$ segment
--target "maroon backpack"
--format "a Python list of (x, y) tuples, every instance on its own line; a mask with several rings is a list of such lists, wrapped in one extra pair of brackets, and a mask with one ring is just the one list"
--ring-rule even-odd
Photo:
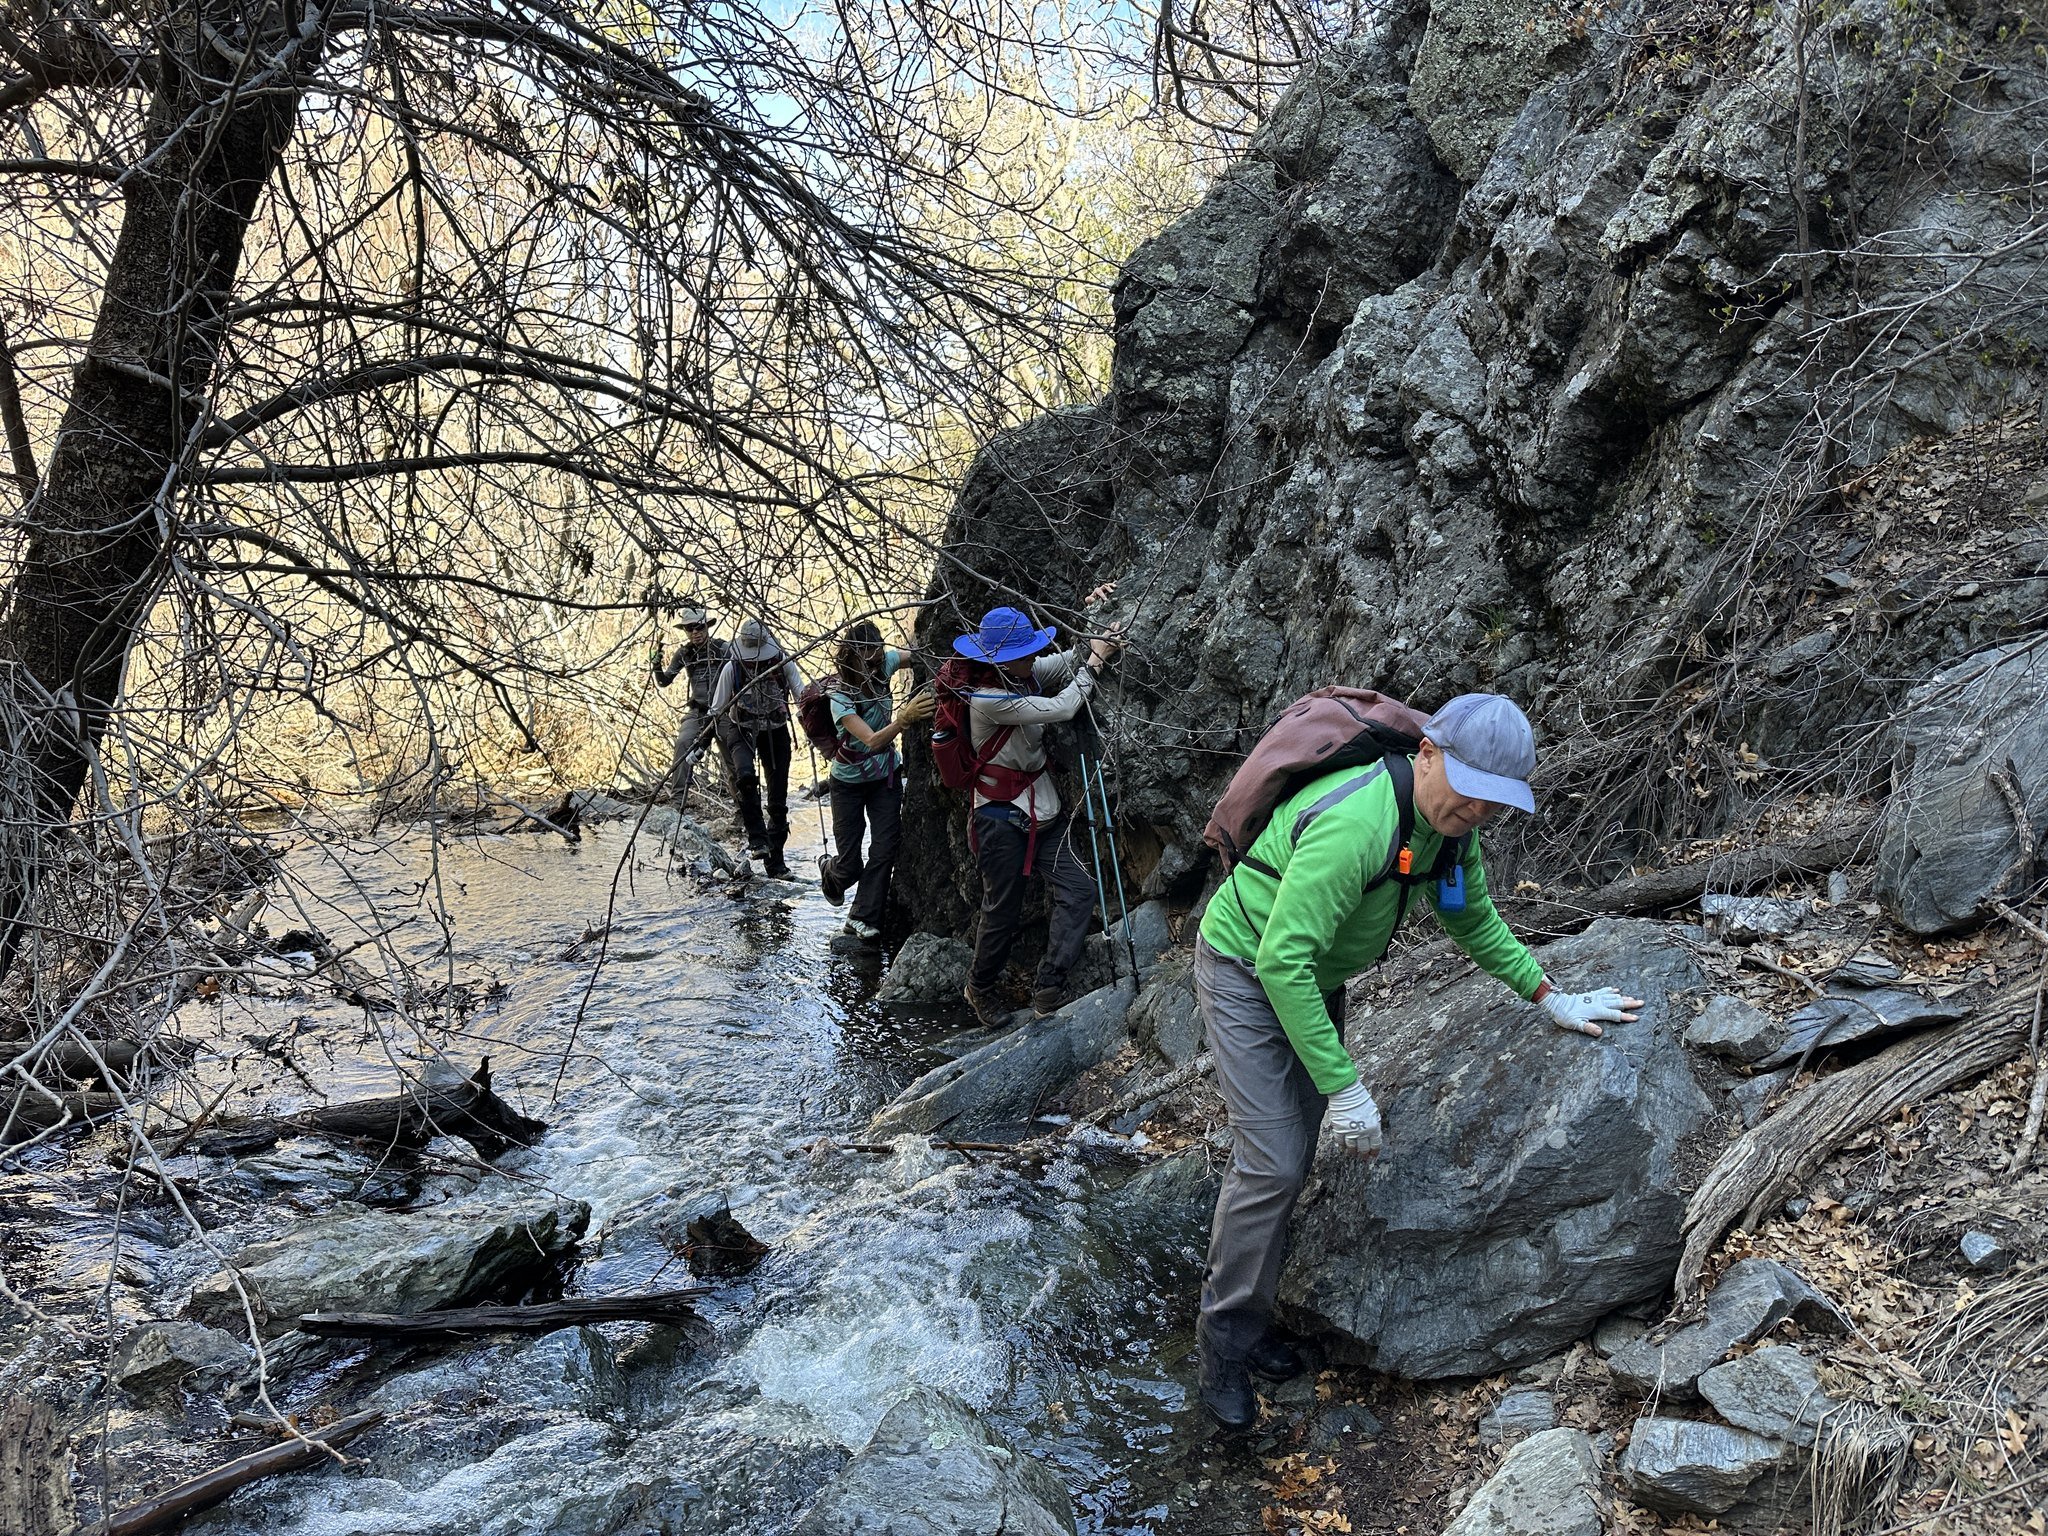
[(993, 801), (1015, 801), (1038, 776), (1039, 771), (1019, 770), (990, 762), (1014, 734), (1015, 726), (1002, 726), (990, 735), (977, 754), (972, 745), (968, 696), (978, 684), (975, 665), (958, 658), (945, 661), (934, 683), (937, 703), (930, 740), (934, 761), (942, 783), (952, 789), (976, 788)]
[(837, 673), (828, 673), (807, 683), (797, 697), (796, 712), (799, 724), (810, 747), (828, 763), (842, 760), (843, 740), (832, 714), (831, 694), (840, 687)]
[(1233, 777), (1204, 829), (1204, 841), (1221, 855), (1226, 871), (1244, 860), (1253, 843), (1270, 822), (1274, 808), (1311, 778), (1340, 768), (1364, 765), (1386, 758), (1406, 758), (1418, 749), (1427, 717), (1401, 701), (1369, 690), (1329, 685), (1298, 699), (1268, 728)]

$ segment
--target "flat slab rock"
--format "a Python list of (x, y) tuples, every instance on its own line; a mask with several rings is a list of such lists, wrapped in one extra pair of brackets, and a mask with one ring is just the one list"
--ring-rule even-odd
[(1598, 1458), (1589, 1437), (1582, 1431), (1562, 1427), (1532, 1434), (1511, 1449), (1497, 1470), (1445, 1529), (1442, 1536), (1600, 1536), (1604, 1529), (1600, 1500), (1601, 1477)]
[(1547, 971), (1568, 987), (1617, 986), (1648, 1001), (1637, 1023), (1611, 1026), (1599, 1041), (1563, 1032), (1476, 970), (1434, 996), (1420, 995), (1403, 1009), (1355, 1018), (1350, 1042), (1386, 1123), (1386, 1152), (1370, 1166), (1326, 1148), (1302, 1204), (1281, 1301), (1311, 1324), (1370, 1347), (1375, 1368), (1416, 1379), (1482, 1375), (1545, 1358), (1587, 1334), (1606, 1314), (1662, 1295), (1672, 1282), (1681, 1245), (1680, 1151), (1695, 1142), (1719, 1144), (1726, 1131), (1680, 1038), (1702, 978), (1688, 952), (1649, 922), (1609, 919), (1539, 952)]
[(868, 1441), (794, 1526), (791, 1536), (1075, 1536), (1070, 1497), (1060, 1480), (1037, 1459), (1020, 1454), (960, 1402), (931, 1388), (917, 1387), (886, 1414)]
[(233, 1259), (233, 1272), (220, 1272), (198, 1284), (185, 1310), (193, 1318), (232, 1327), (242, 1323), (242, 1301), (234, 1279), (239, 1274), (266, 1334), (284, 1330), (300, 1314), (317, 1311), (414, 1313), (484, 1298), (511, 1280), (544, 1267), (576, 1244), (589, 1222), (589, 1206), (508, 1185), (492, 1185), (466, 1197), (410, 1214), (341, 1210), (299, 1222), (282, 1237), (244, 1249)]
[(1701, 1316), (1664, 1337), (1649, 1334), (1609, 1355), (1608, 1368), (1619, 1387), (1645, 1394), (1692, 1396), (1702, 1375), (1720, 1363), (1732, 1349), (1762, 1337), (1790, 1316), (1816, 1326), (1839, 1327), (1837, 1310), (1802, 1278), (1781, 1264), (1765, 1259), (1745, 1259), (1732, 1266), (1706, 1300)]
[(1638, 1419), (1619, 1468), (1622, 1483), (1640, 1502), (1665, 1512), (1720, 1516), (1758, 1491), (1758, 1485), (1770, 1475), (1796, 1465), (1799, 1456), (1789, 1445), (1746, 1430), (1718, 1424), (1659, 1417)]
[(136, 1329), (123, 1343), (112, 1368), (112, 1376), (121, 1389), (145, 1394), (191, 1375), (227, 1374), (240, 1371), (254, 1357), (247, 1345), (227, 1332), (190, 1321), (151, 1322)]
[(1730, 1424), (1800, 1447), (1813, 1446), (1823, 1425), (1840, 1412), (1841, 1407), (1822, 1390), (1815, 1368), (1798, 1350), (1780, 1345), (1767, 1345), (1702, 1373), (1698, 1379), (1699, 1394)]

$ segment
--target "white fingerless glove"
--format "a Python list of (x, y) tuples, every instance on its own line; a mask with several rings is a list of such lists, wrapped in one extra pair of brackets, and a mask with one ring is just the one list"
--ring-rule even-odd
[(1327, 1125), (1333, 1137), (1345, 1150), (1368, 1160), (1377, 1156), (1382, 1146), (1382, 1126), (1376, 1103), (1362, 1082), (1357, 1082), (1331, 1097), (1328, 1102)]
[(1626, 1022), (1630, 1016), (1626, 1009), (1629, 999), (1614, 988), (1602, 988), (1588, 993), (1566, 993), (1553, 988), (1539, 997), (1538, 1002), (1561, 1029), (1596, 1037), (1602, 1033), (1598, 1025), (1603, 1022)]

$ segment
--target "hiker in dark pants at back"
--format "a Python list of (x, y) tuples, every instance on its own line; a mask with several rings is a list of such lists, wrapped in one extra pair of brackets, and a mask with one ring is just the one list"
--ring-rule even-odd
[[(792, 874), (783, 856), (788, 836), (787, 795), (792, 752), (790, 701), (803, 690), (803, 681), (793, 662), (788, 660), (768, 628), (757, 618), (744, 621), (732, 645), (732, 657), (719, 676), (711, 707), (712, 718), (732, 731), (728, 744), (737, 798), (751, 854), (762, 859), (766, 875), (786, 879)], [(766, 790), (766, 816), (763, 820), (762, 789)]]
[[(1382, 957), (1418, 886), (1451, 938), (1473, 961), (1569, 1031), (1598, 1037), (1601, 1022), (1633, 1022), (1642, 1004), (1611, 989), (1569, 994), (1553, 988), (1531, 952), (1511, 933), (1488, 897), (1475, 831), (1506, 805), (1533, 811), (1534, 734), (1519, 708), (1503, 696), (1471, 693), (1454, 699), (1426, 721), (1404, 706), (1403, 747), (1362, 765), (1314, 772), (1279, 800), (1256, 835), (1224, 839), (1242, 851), (1204, 912), (1195, 958), (1196, 991), (1232, 1133), (1233, 1154), (1215, 1210), (1198, 1323), (1202, 1404), (1228, 1429), (1248, 1428), (1258, 1417), (1249, 1371), (1284, 1379), (1303, 1368), (1293, 1349), (1268, 1332), (1295, 1203), (1310, 1170), (1324, 1115), (1340, 1148), (1370, 1160), (1381, 1148), (1380, 1112), (1343, 1043), (1344, 983)], [(1212, 833), (1229, 820), (1236, 779), (1209, 825)], [(1276, 738), (1313, 697), (1290, 708), (1267, 738)], [(1254, 773), (1264, 742), (1239, 777)]]
[[(1028, 878), (1043, 878), (1052, 905), (1046, 947), (1037, 970), (1029, 1002), (1039, 1017), (1057, 1011), (1082, 948), (1096, 893), (1094, 871), (1073, 843), (1074, 819), (1060, 801), (1043, 743), (1046, 726), (1073, 719), (1088, 703), (1098, 672), (1121, 648), (1120, 627), (1066, 652), (1046, 655), (1055, 631), (1037, 628), (1018, 609), (991, 609), (977, 634), (957, 638), (954, 649), (974, 664), (966, 696), (970, 743), (980, 770), (973, 789), (971, 832), (983, 888), (975, 956), (964, 995), (982, 1023), (997, 1027), (1007, 1019), (996, 995), (1018, 933)], [(1114, 590), (1106, 585), (1090, 595), (1090, 603)]]
[(718, 678), (731, 654), (729, 645), (711, 636), (707, 611), (696, 607), (684, 609), (678, 617), (685, 639), (665, 665), (663, 648), (657, 639), (650, 654), (656, 686), (665, 689), (680, 675), (687, 679), (687, 710), (677, 732), (672, 762), (663, 787), (679, 806), (687, 796), (697, 762), (711, 746), (706, 735), (721, 743), (721, 753), (727, 757), (727, 778), (730, 783), (730, 755), (723, 744), (730, 728), (712, 729), (710, 712)]
[(831, 715), (839, 733), (830, 770), (834, 854), (819, 859), (821, 889), (829, 902), (840, 905), (850, 887), (857, 891), (844, 931), (867, 944), (879, 941), (900, 834), (901, 760), (894, 744), (906, 728), (931, 717), (936, 703), (929, 691), (917, 692), (891, 710), (890, 678), (907, 663), (903, 652), (886, 646), (876, 624), (863, 619), (848, 629), (835, 656), (839, 686), (830, 693)]

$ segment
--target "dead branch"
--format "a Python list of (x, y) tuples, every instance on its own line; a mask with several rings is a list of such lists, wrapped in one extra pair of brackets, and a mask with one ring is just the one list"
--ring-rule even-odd
[(697, 1319), (693, 1301), (712, 1292), (710, 1287), (690, 1287), (632, 1296), (577, 1298), (527, 1305), (466, 1307), (410, 1315), (375, 1313), (313, 1313), (298, 1318), (297, 1329), (316, 1337), (349, 1337), (398, 1340), (455, 1337), (499, 1332), (542, 1333), (588, 1324), (623, 1321), (640, 1321), (680, 1327)]
[(71, 1527), (71, 1505), (63, 1437), (58, 1430), (55, 1412), (49, 1404), (16, 1395), (0, 1403), (0, 1529), (17, 1536), (57, 1536)]
[(1084, 1123), (1091, 1126), (1100, 1126), (1129, 1113), (1141, 1106), (1165, 1099), (1197, 1081), (1213, 1068), (1213, 1053), (1203, 1052), (1165, 1076), (1124, 1095), (1108, 1106), (1087, 1117)]
[(400, 1151), (417, 1151), (437, 1135), (456, 1136), (468, 1142), (482, 1158), (495, 1157), (515, 1146), (534, 1146), (547, 1129), (544, 1123), (522, 1115), (492, 1091), (487, 1057), (471, 1078), (446, 1086), (422, 1085), (391, 1097), (332, 1105), (291, 1115), (227, 1125), (198, 1139), (199, 1150), (209, 1155), (238, 1155), (268, 1147), (289, 1136), (310, 1134), (363, 1142)]
[(2000, 794), (2013, 820), (2018, 840), (2018, 847), (2014, 858), (1993, 888), (1995, 895), (2011, 891), (2024, 892), (2031, 883), (2034, 872), (2034, 829), (2027, 806), (2018, 786), (2016, 767), (2009, 758), (2004, 769), (1988, 772), (1988, 781)]
[(114, 1514), (93, 1531), (93, 1536), (149, 1536), (177, 1528), (188, 1516), (220, 1503), (240, 1489), (268, 1477), (317, 1465), (341, 1446), (384, 1421), (385, 1413), (373, 1410), (352, 1415), (324, 1428), (313, 1438), (296, 1438), (223, 1464)]
[(2032, 982), (1998, 990), (1968, 1020), (1906, 1039), (1868, 1059), (1813, 1084), (1730, 1146), (1722, 1155), (1690, 1200), (1685, 1220), (1686, 1244), (1675, 1284), (1682, 1295), (1696, 1289), (1708, 1255), (1731, 1225), (1752, 1226), (1805, 1176), (1855, 1136), (1907, 1106), (2011, 1060), (2026, 1044), (2025, 1012), (2036, 991)]
[(1708, 892), (1742, 893), (1790, 876), (1831, 871), (1862, 861), (1878, 827), (1878, 818), (1872, 815), (1820, 833), (1801, 842), (1735, 850), (1710, 858), (1616, 880), (1576, 900), (1502, 901), (1502, 911), (1516, 931), (1534, 935), (1561, 936), (1579, 931), (1597, 916), (1642, 913), (1691, 904)]
[(2026, 1118), (2021, 1136), (2006, 1170), (2008, 1177), (2016, 1176), (2024, 1170), (2041, 1135), (2044, 1117), (2048, 1112), (2048, 1058), (2043, 1057), (2041, 1036), (2043, 1017), (2044, 989), (2048, 989), (2048, 960), (2044, 960), (2042, 971), (2036, 982), (2028, 1049), (2035, 1068)]

